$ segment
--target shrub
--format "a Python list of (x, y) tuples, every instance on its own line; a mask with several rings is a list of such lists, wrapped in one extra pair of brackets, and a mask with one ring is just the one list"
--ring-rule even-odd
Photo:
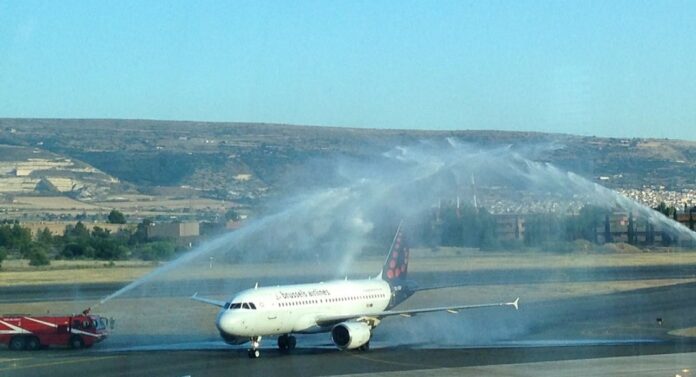
[(121, 212), (115, 209), (114, 209), (109, 213), (108, 218), (108, 222), (114, 224), (126, 224), (126, 220), (125, 215)]
[(2, 263), (3, 261), (6, 257), (7, 253), (5, 248), (4, 247), (0, 247), (0, 268), (2, 267)]
[(175, 254), (176, 250), (174, 243), (166, 241), (157, 241), (141, 245), (138, 250), (137, 253), (140, 258), (144, 260), (153, 261), (168, 260)]
[(42, 266), (49, 265), (50, 263), (46, 249), (42, 246), (36, 244), (31, 246), (28, 252), (29, 264), (32, 266)]

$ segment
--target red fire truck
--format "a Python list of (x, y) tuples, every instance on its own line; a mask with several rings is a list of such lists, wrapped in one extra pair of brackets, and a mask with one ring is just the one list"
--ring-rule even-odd
[(44, 347), (59, 345), (74, 348), (90, 347), (106, 338), (108, 334), (107, 329), (108, 320), (99, 316), (89, 314), (89, 308), (81, 314), (62, 316), (0, 315), (0, 344), (6, 344), (11, 350), (34, 350)]

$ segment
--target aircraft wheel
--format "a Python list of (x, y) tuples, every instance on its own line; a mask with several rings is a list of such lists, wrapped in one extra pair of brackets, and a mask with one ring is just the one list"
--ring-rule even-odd
[(26, 344), (25, 342), (25, 338), (21, 336), (16, 336), (10, 339), (9, 348), (12, 350), (22, 350), (24, 349)]
[(254, 359), (260, 357), (260, 351), (257, 349), (251, 349), (249, 350), (248, 351), (248, 357)]
[(286, 335), (282, 335), (278, 337), (278, 348), (282, 351), (288, 350), (289, 348), (288, 336)]
[(296, 345), (296, 338), (293, 336), (289, 336), (288, 339), (288, 349), (291, 350), (295, 349)]

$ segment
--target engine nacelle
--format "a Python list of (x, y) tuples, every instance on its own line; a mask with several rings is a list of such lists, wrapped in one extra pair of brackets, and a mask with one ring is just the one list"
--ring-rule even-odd
[(332, 340), (340, 350), (351, 349), (355, 349), (364, 345), (370, 340), (371, 334), (371, 329), (368, 324), (361, 322), (342, 322), (333, 327), (331, 332)]

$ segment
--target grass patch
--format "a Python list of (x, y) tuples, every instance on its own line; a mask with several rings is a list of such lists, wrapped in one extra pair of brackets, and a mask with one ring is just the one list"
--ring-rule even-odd
[[(588, 253), (554, 254), (534, 252), (483, 252), (472, 250), (452, 249), (434, 253), (428, 249), (414, 249), (409, 269), (413, 272), (469, 271), (481, 271), (497, 269), (520, 270), (542, 268), (554, 269), (575, 268), (658, 266), (675, 266), (696, 264), (696, 252), (669, 252), (615, 253), (608, 254)], [(67, 260), (52, 261), (50, 266), (31, 267), (26, 260), (6, 260), (0, 273), (0, 286), (54, 284), (72, 283), (76, 284), (122, 282), (128, 282), (138, 279), (154, 269), (161, 264), (145, 261), (116, 261), (112, 263), (107, 261)], [(298, 276), (298, 282), (306, 282), (307, 271), (337, 272), (341, 270), (336, 260), (316, 262), (290, 263), (228, 263), (216, 260), (211, 268), (206, 258), (199, 258), (164, 275), (160, 279), (172, 281), (181, 280), (241, 278), (255, 278), (262, 282), (277, 276)], [(383, 257), (371, 256), (358, 259), (345, 269), (347, 275), (353, 279), (375, 276), (380, 272)], [(344, 277), (337, 274), (335, 278)]]

